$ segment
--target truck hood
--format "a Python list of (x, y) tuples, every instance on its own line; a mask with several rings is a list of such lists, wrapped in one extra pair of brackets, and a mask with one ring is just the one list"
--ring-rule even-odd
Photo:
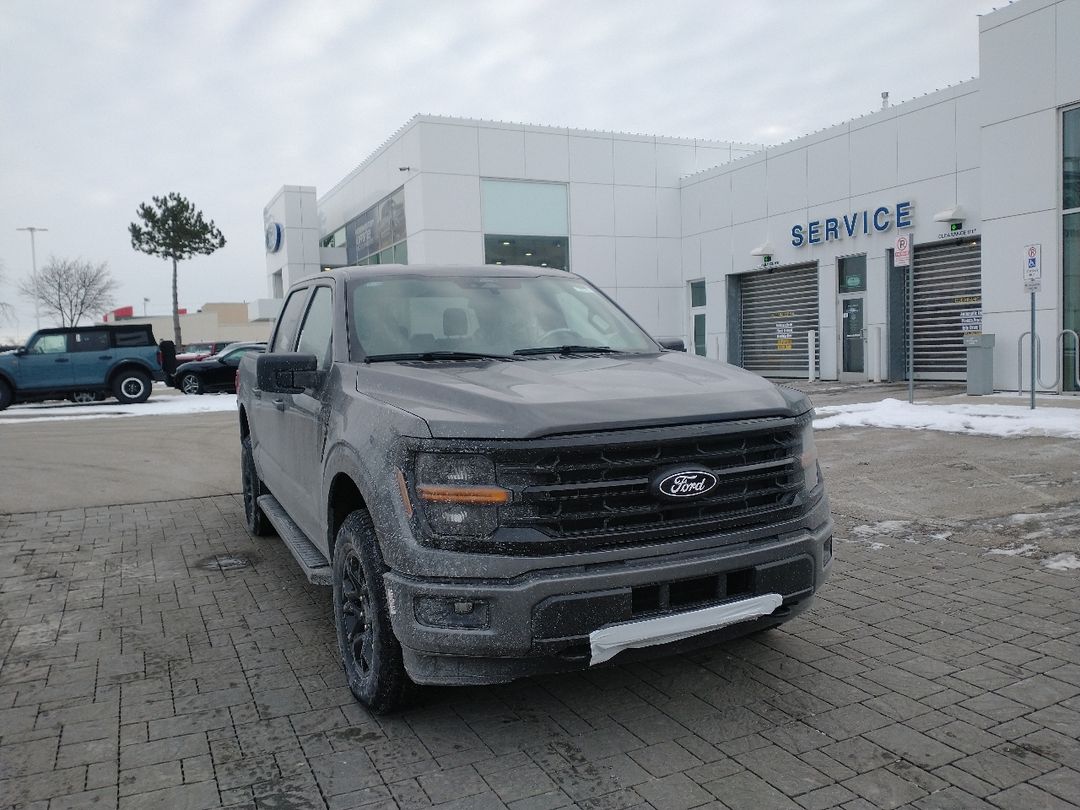
[(417, 416), (426, 422), (434, 438), (535, 438), (555, 434), (692, 422), (795, 415), (811, 407), (804, 395), (780, 388), (758, 376), (736, 367), (678, 352), (651, 355), (550, 356), (511, 361), (448, 361), (366, 364), (357, 368), (357, 390)]

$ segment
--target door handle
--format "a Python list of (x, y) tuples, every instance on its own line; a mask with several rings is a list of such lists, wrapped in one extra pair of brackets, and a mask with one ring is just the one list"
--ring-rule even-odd
[(98, 359), (101, 360), (108, 360), (112, 359), (112, 355), (100, 355)]
[(285, 411), (285, 401), (281, 397), (276, 399), (272, 400), (273, 405), (280, 411)]
[(69, 362), (69, 358), (56, 358), (55, 361), (57, 363), (65, 363)]

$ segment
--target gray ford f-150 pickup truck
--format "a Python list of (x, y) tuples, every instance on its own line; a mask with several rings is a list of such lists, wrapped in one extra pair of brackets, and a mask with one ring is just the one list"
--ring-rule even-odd
[(245, 357), (237, 373), (245, 519), (255, 536), (277, 531), (312, 582), (331, 585), (338, 642), (350, 689), (375, 712), (398, 705), (410, 684), (491, 684), (537, 673), (588, 667), (609, 659), (684, 649), (779, 625), (804, 610), (831, 570), (832, 524), (812, 436), (810, 403), (805, 396), (735, 367), (664, 348), (591, 283), (567, 272), (525, 267), (380, 266), (334, 270), (302, 280), (290, 289), (266, 354)]

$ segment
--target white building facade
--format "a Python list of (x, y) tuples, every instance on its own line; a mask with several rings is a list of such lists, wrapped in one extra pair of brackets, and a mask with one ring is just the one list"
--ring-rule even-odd
[(825, 379), (859, 381), (907, 378), (907, 270), (893, 266), (898, 235), (913, 243), (915, 379), (964, 380), (967, 341), (982, 333), (995, 334), (994, 380), (1001, 390), (1018, 387), (1017, 342), (1030, 327), (1029, 297), (1024, 285), (1031, 245), (1036, 245), (1042, 285), (1036, 295), (1041, 387), (1075, 391), (1076, 330), (1080, 329), (1080, 47), (1080, 0), (1024, 0), (980, 18), (980, 76), (974, 79), (777, 146), (669, 138), (417, 115), (336, 186), (320, 197), (311, 186), (284, 186), (265, 208), (268, 292), (274, 300), (295, 280), (329, 267), (370, 263), (525, 264), (567, 268), (588, 278), (607, 292), (655, 336), (684, 337), (690, 350), (777, 377), (806, 377), (811, 369)]

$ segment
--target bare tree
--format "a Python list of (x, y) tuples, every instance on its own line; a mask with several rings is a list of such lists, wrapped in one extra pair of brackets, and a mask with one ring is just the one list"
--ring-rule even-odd
[(104, 262), (96, 264), (78, 259), (73, 260), (50, 257), (49, 262), (38, 271), (36, 281), (32, 278), (19, 284), (20, 294), (29, 300), (36, 301), (44, 313), (53, 315), (63, 327), (75, 326), (84, 318), (105, 313), (113, 304), (113, 293), (117, 286)]
[[(13, 307), (11, 304), (0, 299), (0, 323), (7, 321), (11, 316), (13, 311)], [(5, 269), (3, 261), (0, 259), (0, 288), (5, 284)]]

